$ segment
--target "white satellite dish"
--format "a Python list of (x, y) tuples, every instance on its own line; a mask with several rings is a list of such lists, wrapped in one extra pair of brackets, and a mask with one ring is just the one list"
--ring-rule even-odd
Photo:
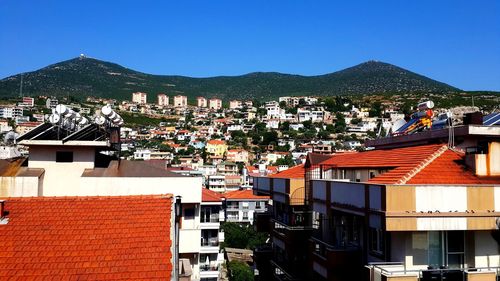
[(60, 115), (56, 113), (52, 114), (51, 114), (48, 119), (50, 123), (55, 124), (57, 124), (60, 120)]

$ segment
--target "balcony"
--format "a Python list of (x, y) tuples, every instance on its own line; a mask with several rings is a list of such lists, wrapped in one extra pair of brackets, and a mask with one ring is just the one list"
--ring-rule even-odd
[(220, 265), (211, 264), (209, 265), (205, 264), (201, 264), (200, 267), (200, 278), (218, 278), (220, 273), (220, 269), (221, 269)]
[(451, 269), (446, 268), (440, 269), (416, 270), (408, 270), (403, 262), (388, 262), (386, 263), (373, 263), (366, 266), (369, 273), (369, 280), (372, 281), (379, 280), (406, 281), (410, 280), (419, 281), (449, 281), (458, 280), (456, 281), (469, 280), (494, 281), (499, 277), (500, 267), (471, 268)]
[(218, 213), (216, 214), (206, 215), (202, 215), (200, 219), (200, 228), (203, 229), (219, 229), (220, 227), (220, 218)]
[(313, 265), (313, 270), (318, 274), (329, 280), (362, 280), (361, 270), (363, 267), (362, 254), (361, 247), (353, 245), (337, 246), (333, 245), (313, 237), (309, 239), (311, 251), (311, 258)]
[(265, 232), (269, 233), (271, 231), (272, 227), (271, 221), (272, 215), (271, 213), (267, 212), (255, 212), (254, 215), (254, 225), (257, 232)]
[(207, 239), (205, 238), (203, 238), (201, 242), (201, 246), (200, 253), (218, 253), (219, 251), (219, 238), (217, 237), (211, 237)]
[(292, 266), (287, 266), (282, 263), (271, 260), (270, 262), (272, 270), (272, 273), (275, 279), (281, 281), (301, 281), (300, 275), (296, 275), (300, 270), (303, 275), (307, 270), (306, 269), (306, 264), (298, 265), (297, 266), (294, 271)]

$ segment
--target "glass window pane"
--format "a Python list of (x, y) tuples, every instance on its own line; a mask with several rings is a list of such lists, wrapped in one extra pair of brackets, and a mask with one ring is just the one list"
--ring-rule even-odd
[(464, 232), (462, 231), (449, 231), (448, 233), (447, 231), (448, 251), (450, 253), (463, 253), (464, 251)]
[(441, 236), (441, 232), (436, 231), (432, 231), (428, 233), (429, 248), (428, 246), (429, 264), (429, 266), (431, 266), (435, 268), (439, 268), (443, 263), (443, 246)]

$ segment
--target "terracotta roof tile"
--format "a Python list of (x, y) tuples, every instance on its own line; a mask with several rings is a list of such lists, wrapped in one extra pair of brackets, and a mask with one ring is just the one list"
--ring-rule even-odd
[(219, 193), (206, 188), (203, 188), (202, 191), (202, 202), (218, 202), (222, 201), (222, 195)]
[(464, 165), (458, 162), (463, 162), (463, 155), (449, 149), (445, 145), (439, 144), (426, 145), (401, 148), (375, 150), (362, 152), (353, 154), (335, 155), (321, 164), (325, 170), (329, 168), (343, 168), (347, 169), (360, 168), (368, 168), (389, 170), (369, 180), (370, 183), (389, 184), (485, 184), (500, 183), (500, 178), (481, 178), (474, 175), (471, 171), (466, 169)]
[(225, 143), (225, 141), (219, 140), (210, 140), (209, 139), (208, 144), (215, 145), (224, 145)]
[(0, 277), (11, 280), (136, 280), (140, 279), (155, 280), (169, 280), (172, 272), (171, 256), (170, 223), (172, 198), (169, 194), (152, 196), (83, 197), (70, 197), (8, 198), (5, 203), (5, 208), (8, 212), (9, 223), (0, 226)]
[(468, 169), (461, 163), (464, 157), (460, 154), (451, 150), (448, 150), (425, 167), (409, 180), (406, 184), (500, 184), (500, 177), (477, 177), (472, 171)]
[(303, 163), (302, 165), (298, 165), (283, 171), (276, 174), (273, 174), (268, 177), (273, 178), (305, 178), (305, 169)]
[(268, 200), (270, 196), (262, 196), (254, 195), (252, 189), (242, 189), (240, 190), (230, 191), (222, 194), (222, 197), (226, 198), (228, 200), (237, 200), (241, 199), (254, 200)]

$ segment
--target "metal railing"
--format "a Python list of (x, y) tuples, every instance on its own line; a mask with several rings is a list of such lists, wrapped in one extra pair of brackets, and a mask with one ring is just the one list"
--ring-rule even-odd
[(221, 267), (219, 266), (221, 265), (213, 265), (201, 264), (200, 266), (200, 270), (201, 272), (212, 271), (219, 271)]
[(218, 247), (219, 245), (218, 237), (213, 237), (215, 238), (203, 239), (202, 238), (201, 246), (204, 247)]
[(202, 216), (200, 220), (201, 223), (218, 223), (220, 222), (219, 218), (219, 214), (213, 214), (208, 217), (202, 215)]
[[(422, 281), (433, 280), (431, 281), (463, 280), (463, 281), (467, 280), (466, 275), (478, 272), (493, 272), (497, 278), (500, 276), (500, 267), (483, 267), (461, 268), (448, 268), (414, 269), (407, 269), (406, 264), (402, 262), (382, 262), (378, 263), (370, 263), (365, 267), (372, 271), (370, 275), (370, 280), (375, 280), (374, 274), (377, 270), (380, 275), (391, 277), (392, 276), (417, 276)], [(398, 268), (402, 266), (402, 270)]]

